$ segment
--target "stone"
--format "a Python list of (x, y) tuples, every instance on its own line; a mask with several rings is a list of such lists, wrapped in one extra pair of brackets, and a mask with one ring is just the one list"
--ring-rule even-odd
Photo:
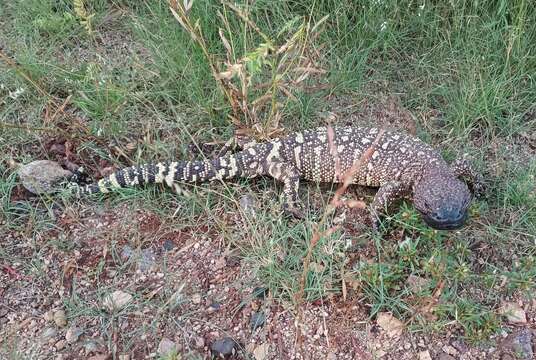
[(59, 327), (64, 327), (67, 325), (67, 321), (65, 311), (63, 310), (58, 310), (54, 312), (53, 317), (54, 323)]
[(61, 350), (65, 348), (66, 342), (65, 340), (58, 340), (60, 341), (56, 342), (55, 346), (56, 350), (60, 351)]
[(148, 248), (142, 250), (140, 255), (137, 260), (137, 269), (142, 272), (144, 272), (148, 271), (155, 265), (156, 261), (156, 257), (152, 250)]
[(381, 312), (377, 314), (377, 324), (386, 332), (388, 336), (393, 337), (399, 337), (402, 333), (405, 327), (403, 323), (399, 320), (389, 313), (385, 312)]
[(110, 311), (119, 310), (125, 306), (131, 301), (133, 297), (129, 294), (119, 290), (117, 290), (105, 297), (103, 302), (103, 306)]
[(87, 340), (83, 345), (84, 350), (86, 355), (97, 352), (99, 349), (99, 344), (96, 342), (92, 340)]
[(217, 357), (226, 357), (236, 354), (236, 349), (237, 343), (233, 339), (229, 337), (224, 338), (216, 341), (210, 345), (212, 356)]
[(194, 304), (196, 304), (196, 305), (201, 303), (202, 298), (201, 294), (197, 293), (196, 293), (192, 295), (191, 299)]
[(523, 329), (509, 335), (501, 341), (500, 346), (501, 353), (506, 356), (507, 355), (515, 355), (519, 359), (534, 359), (534, 353), (532, 347), (532, 341), (533, 333), (528, 329)]
[(252, 330), (255, 330), (265, 325), (266, 319), (266, 315), (261, 311), (253, 313), (250, 319), (250, 326)]
[(408, 277), (406, 281), (409, 288), (414, 294), (419, 293), (428, 288), (430, 283), (430, 281), (429, 280), (412, 274)]
[(21, 166), (17, 172), (25, 189), (36, 195), (40, 194), (49, 193), (56, 191), (55, 187), (60, 181), (64, 180), (72, 175), (72, 172), (64, 169), (56, 162), (48, 160), (37, 160)]
[(41, 336), (42, 340), (45, 342), (52, 338), (53, 338), (57, 335), (57, 331), (54, 327), (50, 326), (51, 327), (47, 327), (42, 331)]
[(70, 344), (74, 344), (78, 339), (81, 334), (82, 334), (82, 330), (74, 326), (71, 326), (67, 331), (65, 335), (65, 337), (66, 341)]
[(513, 324), (526, 324), (527, 320), (525, 311), (516, 303), (508, 302), (503, 304), (499, 311), (503, 316), (505, 316), (508, 321)]
[(428, 350), (423, 351), (419, 352), (418, 357), (419, 355), (419, 360), (432, 360), (432, 358)]
[(158, 354), (163, 357), (169, 356), (177, 352), (177, 347), (175, 343), (171, 340), (166, 338), (162, 338), (158, 346)]
[(195, 338), (195, 344), (196, 348), (204, 348), (205, 344), (204, 338), (200, 336), (199, 336)]
[(162, 246), (165, 251), (170, 251), (174, 249), (175, 248), (175, 244), (172, 240), (168, 239), (166, 239), (163, 243), (163, 245)]
[(267, 358), (269, 350), (269, 344), (267, 343), (263, 343), (265, 344), (261, 344), (254, 348), (253, 355), (255, 359), (256, 360), (264, 360)]
[(439, 354), (437, 359), (440, 360), (455, 360), (457, 359), (452, 356), (446, 353), (443, 352)]

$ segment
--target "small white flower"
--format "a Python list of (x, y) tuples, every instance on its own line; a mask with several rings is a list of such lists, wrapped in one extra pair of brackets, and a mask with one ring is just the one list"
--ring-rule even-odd
[(385, 30), (387, 26), (387, 22), (384, 21), (380, 26), (380, 31), (384, 31)]

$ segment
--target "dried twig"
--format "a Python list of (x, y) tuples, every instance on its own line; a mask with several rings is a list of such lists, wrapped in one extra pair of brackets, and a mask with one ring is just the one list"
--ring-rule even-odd
[[(320, 230), (326, 222), (328, 215), (332, 213), (336, 208), (342, 205), (341, 197), (353, 181), (354, 177), (357, 172), (371, 157), (377, 145), (384, 133), (383, 128), (379, 131), (375, 139), (370, 146), (352, 166), (341, 176), (341, 167), (336, 144), (334, 141), (334, 129), (329, 125), (327, 128), (328, 140), (330, 151), (335, 160), (336, 174), (337, 178), (342, 181), (342, 185), (338, 188), (330, 202), (326, 207), (319, 223), (314, 225), (314, 230), (305, 258), (304, 256), (302, 274), (300, 280), (300, 286), (298, 291), (295, 296), (296, 304), (298, 311), (298, 318), (301, 318), (301, 305), (304, 299), (306, 281), (312, 254), (318, 242), (324, 237), (328, 237), (338, 230), (339, 226), (335, 225), (330, 227), (325, 230)], [(354, 207), (366, 208), (366, 206), (363, 201), (356, 202)], [(296, 330), (298, 334), (297, 341), (301, 342), (301, 337), (298, 326)]]

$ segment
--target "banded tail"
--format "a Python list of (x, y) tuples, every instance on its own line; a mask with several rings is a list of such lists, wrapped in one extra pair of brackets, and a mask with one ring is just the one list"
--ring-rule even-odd
[(82, 195), (86, 194), (105, 193), (121, 188), (162, 183), (172, 188), (179, 182), (196, 183), (225, 179), (230, 179), (238, 177), (254, 177), (260, 172), (256, 162), (251, 157), (250, 153), (240, 152), (235, 154), (229, 155), (212, 160), (184, 161), (169, 161), (157, 163), (150, 163), (138, 166), (133, 166), (121, 169), (95, 183), (84, 186), (78, 188), (78, 193)]

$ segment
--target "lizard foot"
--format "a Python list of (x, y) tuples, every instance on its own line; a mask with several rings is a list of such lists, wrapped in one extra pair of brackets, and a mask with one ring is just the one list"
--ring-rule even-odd
[(284, 204), (283, 207), (283, 211), (286, 216), (302, 220), (305, 219), (305, 215), (303, 211), (297, 206), (293, 206), (288, 204)]

